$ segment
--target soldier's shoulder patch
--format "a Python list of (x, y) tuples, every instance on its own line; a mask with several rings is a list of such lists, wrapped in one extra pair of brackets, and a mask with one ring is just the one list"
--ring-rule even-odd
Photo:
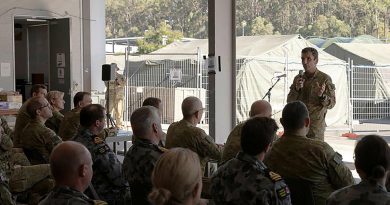
[(341, 154), (340, 154), (337, 152), (336, 152), (333, 158), (333, 161), (337, 164), (341, 164), (343, 159)]
[(108, 203), (104, 201), (98, 200), (93, 200), (93, 204), (96, 205), (108, 205)]
[(109, 150), (110, 152), (110, 150), (109, 146), (105, 144), (106, 145), (100, 146), (97, 148), (97, 153), (102, 154), (104, 154), (108, 152)]
[(161, 146), (158, 146), (158, 148), (162, 153), (163, 151), (163, 153), (168, 151), (169, 150)]
[(276, 189), (276, 193), (278, 196), (278, 198), (283, 199), (284, 199), (291, 194), (290, 193), (290, 192), (287, 186), (283, 186), (285, 187), (282, 187), (278, 189)]
[(97, 144), (101, 144), (105, 141), (103, 139), (97, 136), (95, 136), (94, 139), (94, 143)]
[(282, 180), (281, 176), (278, 174), (274, 172), (270, 171), (269, 174), (270, 177), (273, 182), (274, 180), (274, 182)]

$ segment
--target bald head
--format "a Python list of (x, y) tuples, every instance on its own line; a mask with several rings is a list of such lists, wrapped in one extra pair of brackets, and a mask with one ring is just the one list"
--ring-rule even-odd
[(257, 100), (259, 101), (255, 101), (251, 106), (251, 109), (249, 113), (249, 116), (252, 117), (256, 116), (265, 117), (271, 117), (272, 113), (272, 108), (268, 101), (262, 100)]
[(83, 145), (77, 142), (71, 141), (67, 141), (57, 145), (53, 150), (50, 156), (50, 166), (52, 174), (57, 184), (69, 186), (75, 188), (82, 187), (77, 190), (83, 191), (87, 188), (90, 183), (92, 176), (92, 168), (92, 161), (90, 153)]
[(190, 117), (196, 113), (198, 111), (199, 111), (203, 109), (202, 103), (199, 98), (192, 96), (185, 98), (182, 103), (182, 111), (184, 118), (186, 118)]

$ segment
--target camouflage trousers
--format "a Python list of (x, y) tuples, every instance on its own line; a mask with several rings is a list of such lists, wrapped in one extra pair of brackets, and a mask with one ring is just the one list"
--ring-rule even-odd
[(2, 205), (15, 205), (15, 203), (12, 197), (12, 194), (10, 192), (7, 184), (0, 182), (0, 201)]
[(109, 108), (108, 110), (110, 114), (113, 114), (116, 124), (118, 127), (122, 127), (123, 125), (123, 119), (122, 121), (123, 115), (123, 110), (124, 100), (123, 96), (116, 96), (110, 95), (109, 102)]
[(9, 183), (10, 187), (10, 191), (15, 194), (23, 201), (28, 201), (28, 204), (38, 204), (39, 200), (43, 197), (49, 192), (51, 191), (54, 186), (54, 181), (51, 177), (50, 169), (49, 164), (39, 164), (41, 165), (25, 166), (15, 166), (12, 171), (10, 181)]

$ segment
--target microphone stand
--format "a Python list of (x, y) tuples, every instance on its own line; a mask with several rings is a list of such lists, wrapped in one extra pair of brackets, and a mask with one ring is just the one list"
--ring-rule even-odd
[(282, 77), (277, 77), (277, 81), (274, 83), (272, 85), (268, 90), (268, 91), (263, 97), (262, 99), (263, 101), (265, 97), (268, 96), (268, 102), (270, 102), (271, 94), (272, 89), (274, 88), (276, 84), (280, 81)]

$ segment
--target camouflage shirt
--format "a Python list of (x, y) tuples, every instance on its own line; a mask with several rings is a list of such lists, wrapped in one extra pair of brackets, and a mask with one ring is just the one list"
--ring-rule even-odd
[(80, 128), (77, 134), (72, 140), (79, 142), (85, 146), (90, 152), (92, 157), (93, 165), (93, 174), (92, 183), (97, 193), (102, 200), (106, 201), (110, 204), (123, 204), (123, 199), (127, 193), (126, 193), (128, 186), (127, 182), (122, 176), (122, 166), (114, 152), (110, 148), (105, 141), (96, 135), (94, 135), (87, 129), (80, 127)]
[(224, 162), (234, 158), (241, 149), (241, 134), (242, 128), (245, 123), (246, 122), (242, 122), (234, 127), (233, 129), (230, 133), (224, 146), (223, 152), (222, 155), (222, 160), (220, 161)]
[(59, 128), (62, 121), (64, 117), (61, 113), (57, 111), (53, 111), (53, 116), (46, 121), (45, 123), (46, 127), (50, 128), (51, 129), (57, 134), (59, 133)]
[(111, 99), (113, 100), (117, 98), (123, 98), (124, 96), (124, 87), (126, 84), (126, 79), (122, 74), (116, 73), (116, 80), (109, 81), (109, 82), (105, 82), (106, 87), (108, 87), (108, 83), (109, 83), (109, 90), (106, 90), (109, 92), (106, 92), (106, 100), (107, 98), (107, 93), (109, 93)]
[[(335, 92), (335, 86), (332, 82), (332, 79), (326, 74), (322, 72), (317, 69), (317, 70), (312, 78), (308, 78), (306, 75), (302, 75), (302, 77), (305, 81), (302, 89), (298, 91), (295, 88), (296, 83), (299, 79), (301, 75), (297, 75), (294, 79), (293, 83), (290, 87), (290, 91), (287, 98), (287, 102), (297, 101), (302, 101), (306, 105), (309, 112), (311, 122), (308, 137), (318, 139), (323, 141), (326, 124), (325, 119), (327, 112), (327, 110), (333, 108), (336, 103)], [(324, 92), (323, 97), (318, 97), (315, 91), (316, 91), (317, 83), (321, 86), (324, 82), (326, 87)]]
[(327, 205), (345, 205), (364, 204), (371, 205), (369, 204), (380, 205), (390, 205), (390, 192), (387, 192), (386, 188), (380, 185), (375, 182), (369, 182), (368, 180), (364, 180), (358, 184), (343, 188), (334, 192), (330, 196), (327, 201)]
[(107, 204), (107, 203), (100, 201), (95, 201), (91, 199), (89, 199), (86, 195), (79, 191), (66, 186), (56, 186), (58, 187), (54, 187), (47, 197), (40, 202), (39, 205), (71, 205), (93, 205), (97, 204), (102, 205)]
[(123, 162), (123, 173), (125, 177), (129, 183), (131, 190), (132, 200), (132, 204), (149, 204), (147, 196), (151, 192), (152, 188), (151, 175), (155, 165), (161, 154), (163, 153), (164, 149), (152, 143), (148, 140), (138, 138), (134, 143), (132, 147), (127, 152)]
[(16, 118), (14, 130), (14, 135), (13, 139), (14, 147), (21, 147), (20, 140), (21, 134), (23, 130), (23, 129), (32, 119), (28, 113), (27, 112), (27, 105), (30, 100), (29, 98), (27, 101), (23, 103), (22, 107), (19, 109), (18, 114)]
[(1, 181), (8, 183), (11, 171), (12, 165), (11, 160), (11, 156), (13, 145), (13, 143), (10, 137), (4, 132), (0, 134), (0, 173), (3, 173), (2, 179)]
[(0, 117), (0, 125), (2, 128), (4, 132), (4, 133), (8, 135), (10, 139), (13, 139), (14, 133), (13, 131), (9, 126), (6, 120), (1, 116)]
[(58, 134), (62, 139), (64, 141), (70, 140), (71, 139), (76, 135), (78, 130), (80, 126), (80, 114), (81, 108), (75, 108), (65, 114), (63, 119), (60, 125)]
[(210, 159), (220, 160), (221, 156), (221, 152), (216, 145), (211, 137), (205, 133), (202, 129), (194, 126), (186, 120), (180, 120), (182, 121), (172, 123), (169, 127), (167, 132), (166, 143), (166, 148), (170, 148), (179, 147), (187, 148), (197, 153), (200, 159), (203, 172), (204, 172), (205, 166), (207, 162)]
[(312, 184), (312, 190), (315, 202), (316, 205), (325, 205), (326, 200), (331, 193), (337, 189), (354, 184), (354, 180), (350, 171), (344, 164), (342, 160), (342, 156), (333, 150), (326, 142), (310, 139), (304, 136), (290, 135), (286, 133), (273, 144), (272, 148), (266, 156), (264, 163), (272, 170), (274, 170), (279, 173), (282, 177), (287, 178), (306, 180)]
[[(48, 128), (41, 122), (35, 119), (29, 122), (23, 130), (20, 138), (21, 148), (33, 149), (39, 152), (39, 153), (47, 163), (49, 161), (49, 157), (52, 150), (56, 145), (62, 142), (61, 138), (52, 130)], [(37, 162), (32, 159), (31, 164), (39, 164), (42, 162)]]
[(223, 164), (216, 172), (211, 179), (211, 188), (210, 188), (213, 199), (216, 205), (242, 205), (277, 205), (282, 204), (286, 205), (291, 204), (289, 190), (283, 179), (277, 174), (268, 170), (264, 163), (257, 159), (256, 157), (248, 155), (240, 151), (237, 156)]

